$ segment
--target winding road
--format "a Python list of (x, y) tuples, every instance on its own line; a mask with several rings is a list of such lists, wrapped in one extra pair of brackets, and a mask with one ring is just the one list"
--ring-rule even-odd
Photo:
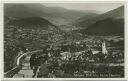
[(30, 56), (27, 56), (22, 62), (22, 68), (18, 73), (13, 76), (13, 78), (32, 78), (33, 72), (33, 71), (34, 70), (30, 69), (30, 65), (29, 60), (30, 60)]
[[(4, 76), (10, 78), (10, 77), (17, 78), (32, 78), (33, 72), (32, 68), (31, 70), (30, 67), (30, 63), (29, 62), (31, 55), (40, 51), (43, 51), (41, 50), (35, 50), (37, 51), (33, 51), (24, 53), (17, 58), (16, 63), (16, 67), (15, 67), (11, 70), (7, 71), (9, 72), (4, 73)], [(15, 71), (18, 69), (16, 68), (20, 68), (20, 70), (17, 70), (19, 71), (15, 73)], [(21, 65), (21, 69), (20, 67)]]

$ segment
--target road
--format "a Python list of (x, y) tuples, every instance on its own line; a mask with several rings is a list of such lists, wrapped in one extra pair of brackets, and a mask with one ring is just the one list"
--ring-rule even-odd
[(32, 78), (33, 72), (33, 71), (34, 70), (30, 69), (30, 65), (29, 61), (30, 59), (30, 55), (26, 57), (22, 63), (22, 68), (18, 73), (13, 76), (13, 78)]
[(19, 63), (21, 62), (19, 62), (24, 55), (25, 57), (25, 58), (22, 62), (22, 69), (12, 77), (15, 78), (32, 78), (33, 72), (32, 68), (31, 70), (30, 68), (30, 64), (29, 59), (30, 61), (31, 54), (35, 53), (39, 51), (43, 51), (41, 50), (35, 50), (37, 51), (28, 52), (23, 54), (19, 57), (17, 61), (17, 65), (21, 65)]

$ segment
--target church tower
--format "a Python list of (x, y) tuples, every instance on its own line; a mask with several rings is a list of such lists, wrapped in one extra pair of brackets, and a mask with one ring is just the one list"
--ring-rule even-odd
[(108, 54), (108, 52), (106, 48), (106, 44), (104, 40), (102, 43), (102, 53), (104, 54)]

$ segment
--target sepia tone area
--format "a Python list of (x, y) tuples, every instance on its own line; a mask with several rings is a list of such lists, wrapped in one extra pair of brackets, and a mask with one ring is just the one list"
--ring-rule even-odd
[[(104, 5), (100, 3), (92, 3), (94, 4), (88, 3), (77, 3), (73, 4), (65, 3), (60, 3), (53, 3), (42, 4), (36, 3), (6, 3), (4, 6), (4, 77), (7, 78), (122, 78), (125, 76), (124, 73), (124, 33), (124, 5), (121, 3), (104, 3)], [(91, 10), (91, 6), (94, 5)], [(105, 6), (107, 8), (101, 8)]]

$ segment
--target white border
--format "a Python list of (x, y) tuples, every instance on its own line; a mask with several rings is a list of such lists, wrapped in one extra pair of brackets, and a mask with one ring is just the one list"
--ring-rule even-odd
[(4, 64), (3, 66), (4, 62), (3, 64), (3, 51), (4, 53), (3, 44), (4, 44), (3, 41), (3, 4), (0, 4), (0, 64), (1, 62), (0, 66), (1, 64), (0, 69), (0, 77), (3, 78), (3, 73), (4, 75), (3, 71), (4, 72), (3, 68)]
[[(0, 67), (1, 72), (0, 77), (1, 75), (1, 80), (17, 80), (15, 81), (20, 80), (30, 80), (28, 81), (33, 80), (127, 80), (128, 76), (128, 64), (127, 66), (128, 61), (126, 60), (128, 57), (127, 53), (128, 54), (127, 48), (128, 44), (127, 46), (128, 42), (128, 29), (127, 27), (128, 25), (126, 21), (128, 21), (127, 19), (128, 15), (127, 17), (128, 12), (127, 14), (128, 10), (127, 11), (128, 7), (128, 1), (122, 0), (112, 0), (114, 1), (110, 0), (105, 1), (107, 0), (41, 0), (43, 1), (39, 0), (2, 0), (0, 6), (0, 11), (1, 9), (0, 14), (0, 28), (1, 26), (0, 31), (0, 36), (1, 34), (0, 39), (0, 44), (1, 42), (0, 49), (0, 55), (1, 53), (0, 62), (2, 63), (2, 67)], [(3, 73), (4, 75), (3, 70), (3, 63), (4, 65), (3, 60), (3, 55), (4, 57), (3, 52), (3, 28), (4, 30), (3, 25), (3, 4), (5, 3), (124, 3), (125, 7), (125, 17), (124, 15), (125, 19), (125, 52), (124, 50), (125, 54), (125, 78), (4, 78)]]
[(10, 0), (6, 1), (8, 0), (3, 0), (2, 3), (123, 3), (128, 2), (128, 1), (122, 0), (112, 0), (114, 1), (110, 0), (41, 0), (43, 1), (39, 0)]

